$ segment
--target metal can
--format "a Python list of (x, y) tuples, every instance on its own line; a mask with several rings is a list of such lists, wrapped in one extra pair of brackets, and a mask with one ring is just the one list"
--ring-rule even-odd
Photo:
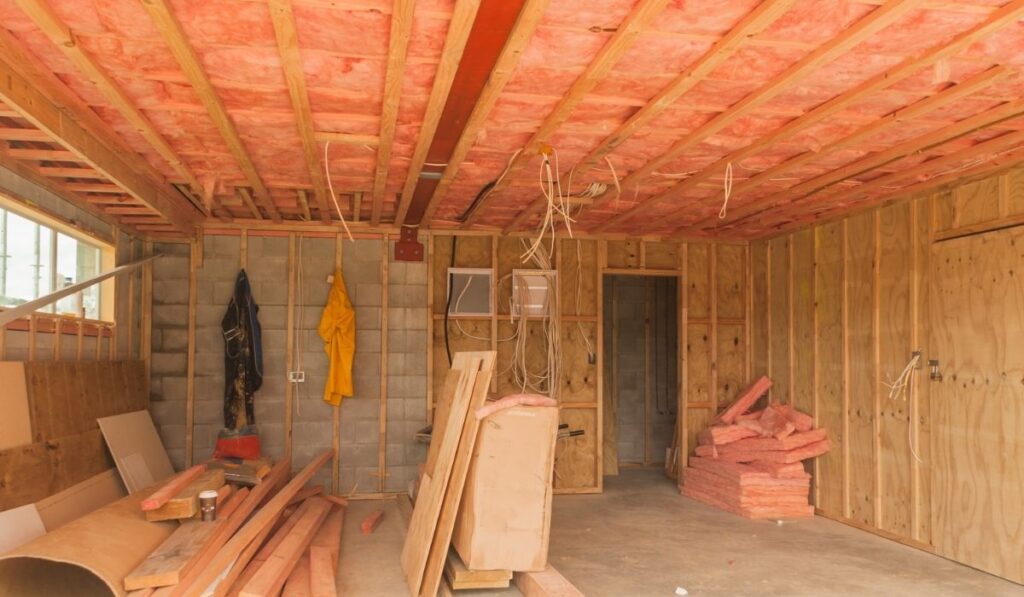
[(201, 520), (208, 522), (216, 520), (216, 513), (218, 492), (214, 490), (205, 490), (199, 493), (199, 497), (201, 516)]

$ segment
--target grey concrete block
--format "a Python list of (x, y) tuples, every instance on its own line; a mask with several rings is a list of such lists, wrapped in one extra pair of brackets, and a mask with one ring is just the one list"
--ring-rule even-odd
[(188, 349), (188, 334), (187, 329), (177, 328), (169, 328), (162, 331), (159, 345), (154, 343), (154, 349), (159, 348), (159, 350), (166, 352), (185, 351)]
[(421, 262), (419, 263), (410, 263), (406, 264), (406, 273), (405, 282), (406, 284), (427, 285), (427, 266), (425, 262)]
[(185, 404), (181, 401), (161, 401), (150, 403), (150, 411), (157, 426), (161, 428), (178, 425), (183, 427), (185, 423)]
[(187, 359), (185, 353), (153, 353), (151, 356), (151, 371), (152, 375), (184, 375), (187, 371)]
[(382, 298), (382, 288), (380, 284), (360, 282), (356, 284), (356, 291), (353, 303), (356, 307), (369, 306), (380, 306)]
[(161, 385), (162, 393), (162, 399), (168, 402), (177, 401), (184, 402), (187, 397), (187, 376), (163, 376)]
[(189, 300), (188, 291), (188, 284), (183, 284), (180, 280), (154, 279), (153, 284), (153, 301), (154, 305), (187, 305)]
[(380, 330), (357, 330), (356, 335), (356, 352), (363, 351), (378, 353), (381, 348), (381, 334)]
[(154, 326), (163, 327), (187, 327), (188, 321), (188, 309), (187, 305), (155, 305), (152, 311), (153, 323)]
[(389, 306), (402, 307), (425, 307), (427, 302), (427, 287), (424, 285), (407, 285), (400, 287), (393, 287), (389, 292)]
[(364, 329), (369, 329), (380, 330), (382, 326), (381, 311), (380, 307), (368, 307), (365, 306), (356, 308), (356, 326), (357, 330)]

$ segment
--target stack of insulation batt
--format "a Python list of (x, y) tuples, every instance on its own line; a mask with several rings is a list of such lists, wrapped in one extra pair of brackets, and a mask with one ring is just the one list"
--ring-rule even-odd
[(755, 382), (706, 429), (698, 435), (698, 445), (683, 474), (682, 494), (716, 507), (750, 518), (788, 518), (813, 516), (813, 508), (808, 502), (810, 476), (805, 472), (801, 461), (824, 454), (829, 448), (826, 430), (813, 428), (813, 418), (786, 405), (773, 402), (763, 409), (747, 412), (771, 386), (770, 378), (762, 377)]

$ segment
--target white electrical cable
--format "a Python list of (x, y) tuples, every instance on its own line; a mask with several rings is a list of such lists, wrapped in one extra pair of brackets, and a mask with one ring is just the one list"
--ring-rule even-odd
[(915, 372), (921, 357), (920, 352), (915, 352), (910, 360), (895, 380), (891, 383), (882, 382), (889, 387), (888, 399), (893, 400), (902, 399), (908, 402), (908, 429), (907, 436), (909, 449), (918, 463), (923, 463), (914, 446), (914, 415), (913, 410), (914, 396)]
[(728, 204), (731, 196), (733, 184), (733, 167), (731, 162), (728, 162), (725, 170), (724, 187), (724, 198), (722, 206), (718, 214), (718, 219), (726, 219)]
[(324, 155), (324, 167), (331, 198), (333, 202), (346, 234), (349, 240), (350, 241), (354, 242), (354, 239), (347, 225), (347, 223), (343, 215), (338, 201), (334, 191), (330, 173), (328, 154), (330, 145), (330, 141), (325, 142)]

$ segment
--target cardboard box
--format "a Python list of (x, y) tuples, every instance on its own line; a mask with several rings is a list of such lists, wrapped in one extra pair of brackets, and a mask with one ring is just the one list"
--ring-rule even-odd
[(516, 406), (496, 413), (484, 419), (476, 444), (453, 536), (453, 545), (469, 570), (541, 571), (546, 567), (550, 527), (553, 467), (559, 415), (557, 407)]

